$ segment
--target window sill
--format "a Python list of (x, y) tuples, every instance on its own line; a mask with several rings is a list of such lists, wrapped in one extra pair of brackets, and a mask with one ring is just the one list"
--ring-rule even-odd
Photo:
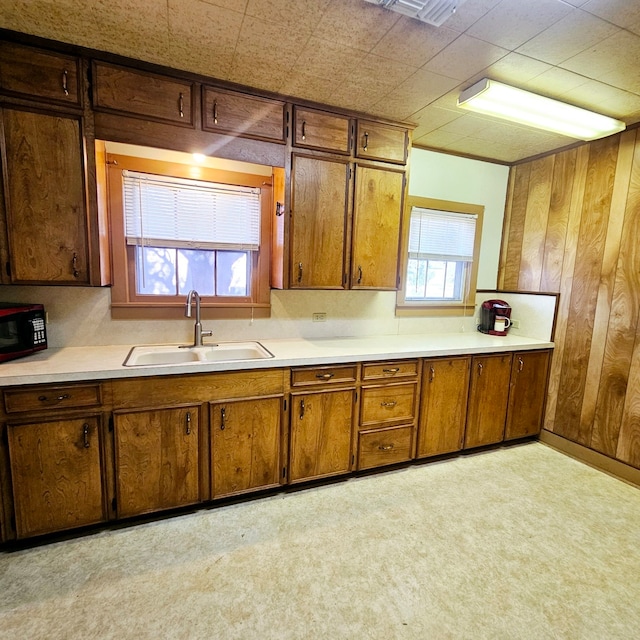
[[(111, 318), (115, 320), (136, 320), (141, 319), (158, 320), (185, 319), (185, 302), (175, 303), (145, 303), (111, 303)], [(213, 305), (202, 302), (201, 307), (201, 319), (246, 319), (269, 318), (271, 309), (269, 303), (261, 304), (223, 304)]]

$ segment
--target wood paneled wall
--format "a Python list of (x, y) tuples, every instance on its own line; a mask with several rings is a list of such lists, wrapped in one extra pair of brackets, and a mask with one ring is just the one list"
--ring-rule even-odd
[(640, 469), (640, 133), (635, 129), (566, 151), (515, 166), (511, 169), (498, 283), (500, 289), (560, 293), (545, 423), (545, 429)]

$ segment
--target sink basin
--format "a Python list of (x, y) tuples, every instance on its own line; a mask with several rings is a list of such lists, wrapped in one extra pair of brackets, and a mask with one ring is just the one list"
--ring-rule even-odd
[(154, 366), (178, 364), (200, 364), (214, 362), (229, 362), (245, 360), (254, 360), (265, 359), (275, 357), (269, 351), (258, 342), (250, 341), (246, 342), (230, 342), (207, 345), (200, 347), (188, 347), (176, 345), (161, 345), (139, 346), (132, 348), (125, 361), (123, 366)]

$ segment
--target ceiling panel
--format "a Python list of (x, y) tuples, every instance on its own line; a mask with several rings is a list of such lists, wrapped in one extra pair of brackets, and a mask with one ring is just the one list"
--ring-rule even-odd
[(485, 76), (618, 117), (631, 126), (640, 120), (640, 2), (625, 0), (467, 0), (440, 28), (428, 25), (360, 0), (138, 0), (6, 0), (0, 3), (0, 27), (102, 50), (316, 102), (415, 124), (414, 143), (431, 148), (511, 163), (575, 143), (573, 139), (508, 124), (460, 110), (455, 103), (460, 92)]

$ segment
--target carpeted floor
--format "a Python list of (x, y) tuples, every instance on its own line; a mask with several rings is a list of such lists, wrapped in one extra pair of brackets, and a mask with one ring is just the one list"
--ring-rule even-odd
[(170, 639), (350, 639), (585, 639), (612, 640), (638, 637), (640, 626), (640, 491), (537, 443), (531, 443), (275, 496), (0, 555), (0, 638), (13, 640)]

